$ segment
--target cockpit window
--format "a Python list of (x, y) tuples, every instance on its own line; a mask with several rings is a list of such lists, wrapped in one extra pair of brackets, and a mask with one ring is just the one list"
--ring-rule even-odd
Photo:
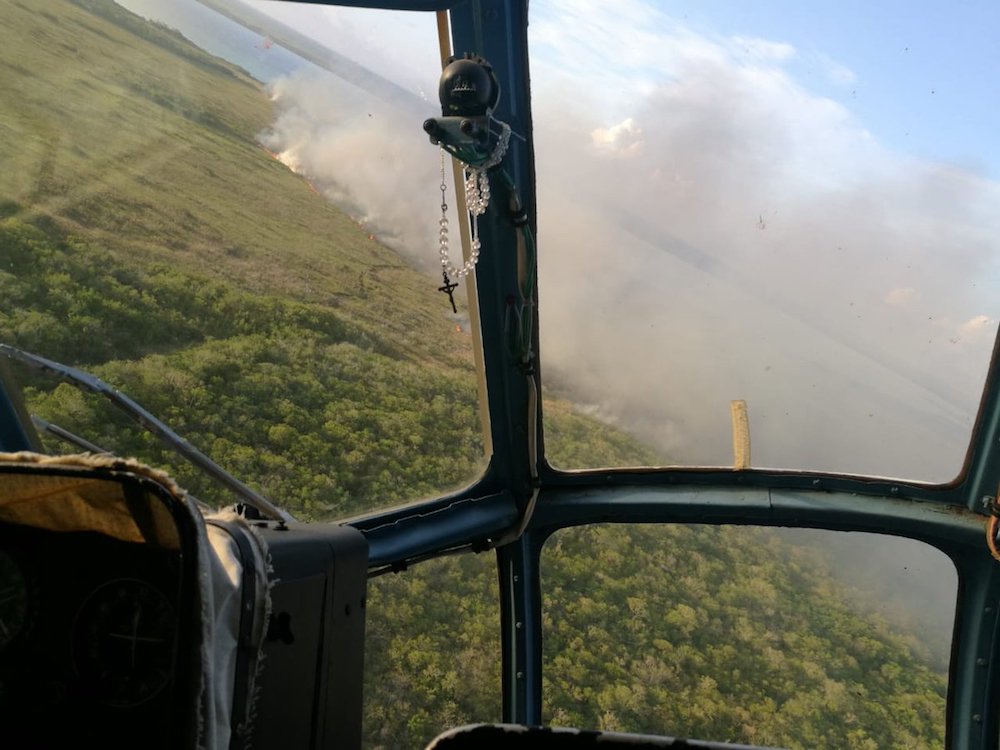
[(480, 722), (498, 722), (501, 718), (500, 679), (499, 595), (494, 556), (485, 554), (448, 557), (422, 564), (403, 574), (389, 574), (369, 580), (366, 624), (363, 747), (367, 750), (425, 747), (444, 728)]
[[(433, 88), (441, 69), (434, 15), (340, 10), (311, 5), (150, 0), (13, 3), (5, 7), (0, 87), (0, 341), (90, 372), (131, 396), (229, 471), (302, 520), (343, 517), (447, 492), (476, 480), (486, 463), (465, 284), (455, 292), (456, 310), (439, 291), (440, 159), (419, 124), (439, 109)], [(94, 399), (33, 375), (21, 378), (31, 412), (103, 449), (169, 465), (172, 455), (139, 430), (116, 423)], [(172, 466), (181, 483), (204, 500), (231, 502), (187, 465)], [(56, 453), (76, 450), (47, 436), (44, 447)]]
[(944, 748), (948, 675), (957, 589), (956, 568), (943, 553), (923, 543), (873, 534), (738, 526), (608, 525), (561, 529), (546, 544), (542, 552), (543, 630), (543, 721), (548, 724), (667, 735), (782, 748)]
[[(531, 5), (532, 87), (537, 162), (541, 357), (549, 393), (640, 438), (661, 466), (733, 466), (733, 404), (744, 401), (751, 467), (817, 470), (945, 482), (959, 474), (978, 407), (997, 326), (1000, 241), (996, 83), (1000, 52), (991, 35), (1000, 22), (997, 4), (800, 4), (778, 0), (744, 4), (690, 2), (590, 4), (540, 0)], [(549, 444), (546, 457), (560, 469), (592, 468)], [(621, 465), (641, 466), (649, 460), (636, 454)]]

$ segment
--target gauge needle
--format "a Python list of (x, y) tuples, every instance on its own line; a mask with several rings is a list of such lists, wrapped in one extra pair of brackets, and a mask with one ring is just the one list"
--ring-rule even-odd
[(142, 638), (138, 635), (139, 623), (141, 619), (142, 609), (141, 605), (136, 605), (131, 620), (131, 630), (127, 633), (121, 633), (109, 632), (108, 637), (129, 641), (130, 655), (130, 663), (131, 669), (135, 670), (136, 652), (137, 645), (140, 640), (144, 641), (155, 640), (155, 639)]
[(135, 664), (136, 648), (137, 644), (139, 623), (141, 618), (142, 608), (141, 604), (137, 604), (133, 614), (131, 640), (131, 668), (135, 670)]

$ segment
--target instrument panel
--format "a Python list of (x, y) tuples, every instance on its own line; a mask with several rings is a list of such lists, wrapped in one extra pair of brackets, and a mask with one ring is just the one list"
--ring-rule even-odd
[[(180, 649), (182, 576), (180, 552), (151, 545), (122, 541), (94, 532), (58, 532), (11, 524), (0, 524), (0, 720), (6, 726), (19, 727), (20, 747), (86, 746), (92, 741), (106, 748), (109, 726), (135, 746), (166, 747)], [(5, 730), (5, 747), (11, 739)]]
[(33, 608), (29, 608), (29, 585), (24, 571), (15, 558), (4, 550), (0, 548), (0, 650), (15, 642), (27, 626), (29, 613)]

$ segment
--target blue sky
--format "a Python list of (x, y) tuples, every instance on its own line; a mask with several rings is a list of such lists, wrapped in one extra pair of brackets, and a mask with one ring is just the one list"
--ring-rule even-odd
[[(661, 2), (662, 12), (685, 20), (694, 28), (729, 35), (748, 35), (792, 44), (798, 52), (787, 68), (809, 88), (843, 103), (877, 136), (896, 148), (926, 157), (943, 159), (981, 170), (996, 180), (1000, 175), (1000, 3), (990, 0), (927, 3), (910, 1), (778, 2), (744, 3), (709, 0), (702, 2)], [(854, 80), (833, 83), (821, 73), (823, 58), (839, 62), (854, 74)]]

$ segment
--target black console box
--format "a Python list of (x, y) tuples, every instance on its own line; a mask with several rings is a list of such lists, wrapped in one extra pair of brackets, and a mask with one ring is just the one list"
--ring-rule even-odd
[(322, 524), (290, 524), (286, 526), (270, 522), (255, 523), (267, 543), (273, 568), (271, 596), (272, 610), (257, 689), (249, 740), (243, 744), (258, 749), (311, 750), (334, 748), (341, 750), (359, 750), (361, 746), (363, 659), (367, 578), (368, 546), (363, 534), (351, 527)]

